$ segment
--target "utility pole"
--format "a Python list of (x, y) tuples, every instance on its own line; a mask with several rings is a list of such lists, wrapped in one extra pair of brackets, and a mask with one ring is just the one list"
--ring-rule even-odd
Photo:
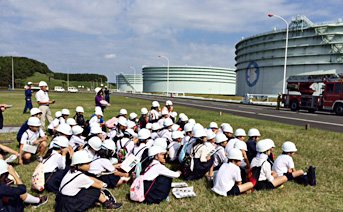
[(12, 58), (12, 90), (14, 90), (14, 68), (13, 55)]

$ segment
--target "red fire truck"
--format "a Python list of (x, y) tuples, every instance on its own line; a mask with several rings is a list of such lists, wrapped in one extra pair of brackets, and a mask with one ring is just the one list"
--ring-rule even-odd
[(331, 73), (333, 74), (317, 73), (319, 74), (302, 75), (298, 75), (290, 76), (287, 80), (287, 94), (282, 94), (282, 101), (285, 107), (289, 107), (292, 111), (296, 111), (300, 109), (304, 109), (310, 112), (321, 111), (329, 111), (334, 112), (338, 115), (343, 115), (343, 74)]

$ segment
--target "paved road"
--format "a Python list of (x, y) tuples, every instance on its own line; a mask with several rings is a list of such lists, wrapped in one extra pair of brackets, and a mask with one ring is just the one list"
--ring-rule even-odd
[(337, 132), (343, 133), (343, 116), (338, 116), (332, 113), (322, 112), (310, 113), (306, 111), (294, 112), (283, 108), (277, 111), (274, 107), (240, 104), (211, 101), (207, 100), (203, 100), (180, 98), (171, 98), (159, 96), (152, 96), (139, 94), (119, 93), (114, 93), (114, 95), (118, 95), (125, 96), (142, 99), (150, 100), (154, 100), (164, 102), (168, 99), (172, 101), (174, 104), (209, 110), (220, 111), (240, 116), (260, 119), (264, 120), (275, 121), (283, 123), (301, 126), (305, 127), (306, 124), (310, 124), (310, 128), (315, 128)]

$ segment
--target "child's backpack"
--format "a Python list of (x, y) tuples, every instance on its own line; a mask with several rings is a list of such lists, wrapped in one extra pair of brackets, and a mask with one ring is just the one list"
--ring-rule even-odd
[(311, 166), (307, 167), (309, 168), (305, 168), (307, 169), (307, 176), (308, 184), (312, 186), (316, 185), (316, 178), (315, 167)]
[(32, 175), (31, 180), (31, 185), (32, 189), (40, 191), (44, 190), (45, 181), (44, 172), (44, 167), (43, 163), (39, 163), (35, 169)]
[(194, 148), (190, 155), (188, 153), (184, 158), (184, 162), (183, 160), (181, 171), (185, 179), (193, 172), (194, 165), (194, 161), (195, 153), (205, 144), (200, 144), (197, 149)]
[(126, 147), (130, 141), (130, 140), (127, 141), (123, 147), (121, 144), (122, 144), (121, 141), (121, 140), (119, 141), (120, 143), (121, 149), (119, 150), (117, 156), (119, 164), (120, 163), (124, 161), (128, 152), (127, 151)]
[(185, 161), (186, 152), (188, 144), (188, 142), (186, 143), (181, 147), (180, 146), (179, 156), (178, 154), (178, 159), (180, 163), (183, 163), (184, 159)]
[(112, 118), (108, 120), (105, 122), (105, 126), (110, 129), (114, 128), (117, 124), (118, 119), (116, 117), (112, 117)]
[(249, 169), (247, 175), (247, 182), (252, 182), (254, 186), (255, 186), (259, 178), (261, 170), (261, 168), (266, 161), (264, 161), (261, 165), (261, 166), (256, 167), (256, 166)]
[(153, 184), (155, 180), (153, 181), (148, 190), (144, 194), (144, 182), (143, 177), (145, 172), (146, 173), (152, 166), (156, 165), (155, 164), (153, 165), (148, 167), (146, 171), (142, 174), (137, 177), (133, 182), (130, 187), (130, 199), (133, 201), (139, 202), (143, 202), (145, 199), (145, 197), (148, 192)]
[(83, 130), (82, 136), (87, 137), (89, 135), (90, 131), (90, 129), (89, 120), (87, 120), (84, 125), (84, 132)]

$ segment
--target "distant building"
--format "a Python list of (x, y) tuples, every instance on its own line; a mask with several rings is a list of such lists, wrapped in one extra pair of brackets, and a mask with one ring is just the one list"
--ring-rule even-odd
[[(236, 83), (236, 75), (234, 69), (228, 68), (211, 67), (199, 66), (169, 66), (169, 92), (180, 93), (207, 94), (212, 94), (235, 95)], [(143, 74), (143, 92), (167, 92), (167, 66), (154, 67), (148, 66), (143, 68), (142, 72)]]
[[(236, 87), (236, 92), (238, 96), (242, 96), (247, 93), (254, 94), (276, 94), (282, 91), (286, 30), (282, 29), (256, 35), (243, 39), (236, 44), (236, 72), (237, 76)], [(303, 73), (321, 70), (329, 70), (336, 69), (338, 73), (343, 72), (343, 24), (341, 19), (334, 23), (328, 23), (314, 24), (309, 19), (303, 16), (294, 17), (289, 25), (289, 34), (287, 68), (287, 76)]]
[(135, 74), (137, 75), (131, 74), (122, 74), (122, 73), (116, 76), (117, 88), (122, 91), (131, 91), (142, 92), (143, 90), (142, 74)]

